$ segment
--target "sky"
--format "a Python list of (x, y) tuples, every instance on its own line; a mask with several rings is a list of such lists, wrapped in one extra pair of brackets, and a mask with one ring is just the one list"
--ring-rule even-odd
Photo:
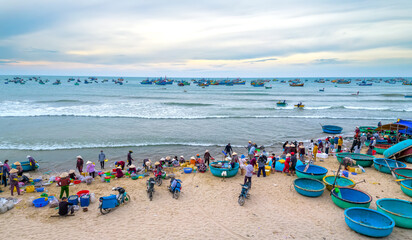
[(252, 0), (212, 0), (204, 1), (182, 0), (159, 0), (151, 1), (129, 0), (90, 0), (86, 1), (26, 0), (13, 1), (0, 0), (0, 74), (4, 75), (133, 76), (210, 77), (295, 77), (412, 76), (412, 0), (348, 0), (342, 1), (320, 0)]

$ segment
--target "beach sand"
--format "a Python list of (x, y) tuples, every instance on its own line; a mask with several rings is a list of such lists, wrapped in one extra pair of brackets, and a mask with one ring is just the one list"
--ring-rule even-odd
[[(153, 201), (149, 201), (146, 192), (146, 178), (137, 180), (125, 179), (112, 180), (111, 183), (101, 183), (98, 177), (92, 185), (81, 184), (70, 187), (70, 194), (86, 189), (95, 193), (97, 198), (111, 194), (111, 187), (123, 186), (131, 197), (131, 202), (118, 208), (106, 215), (101, 215), (98, 208), (98, 201), (90, 205), (88, 212), (78, 211), (74, 217), (49, 217), (58, 213), (56, 209), (47, 207), (42, 208), (26, 207), (26, 200), (32, 196), (38, 197), (40, 193), (26, 193), (20, 197), (24, 199), (15, 208), (0, 216), (0, 222), (2, 226), (2, 239), (16, 238), (21, 239), (132, 239), (136, 238), (141, 239), (369, 239), (349, 229), (344, 220), (344, 210), (339, 208), (333, 203), (327, 190), (318, 198), (308, 198), (297, 193), (292, 185), (295, 178), (278, 172), (265, 178), (253, 176), (251, 196), (242, 207), (238, 205), (237, 200), (244, 177), (239, 175), (225, 180), (212, 176), (211, 172), (186, 174), (176, 172), (177, 177), (183, 180), (182, 194), (178, 200), (173, 199), (167, 188), (169, 181), (164, 181), (161, 187), (156, 186)], [(411, 200), (401, 190), (390, 174), (380, 173), (373, 168), (366, 168), (366, 173), (349, 176), (356, 182), (366, 179), (366, 183), (359, 184), (355, 188), (368, 192), (373, 198), (370, 209), (376, 209), (375, 201), (380, 198), (397, 198)], [(412, 234), (411, 230), (395, 227), (388, 239), (411, 239)], [(330, 157), (323, 162), (315, 163), (328, 169), (330, 174), (338, 169), (338, 163), (335, 157)], [(55, 185), (47, 187), (48, 193), (56, 196), (61, 191)], [(9, 197), (11, 193), (7, 191), (0, 194), (0, 197)]]

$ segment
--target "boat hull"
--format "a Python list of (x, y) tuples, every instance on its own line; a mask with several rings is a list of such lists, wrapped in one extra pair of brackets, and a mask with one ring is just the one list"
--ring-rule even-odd
[(372, 197), (368, 194), (359, 190), (350, 188), (338, 188), (340, 192), (340, 194), (336, 191), (336, 187), (335, 189), (332, 189), (331, 194), (332, 201), (339, 207), (345, 209), (353, 207), (356, 207), (369, 208), (370, 204), (372, 200)]
[[(210, 171), (214, 176), (228, 178), (233, 177), (238, 173), (239, 165), (237, 162), (235, 165), (235, 167), (230, 169), (226, 168), (217, 168), (212, 166), (212, 164), (216, 164), (218, 162), (213, 162), (209, 164), (210, 170)], [(223, 163), (228, 163), (228, 161), (219, 161)], [(227, 173), (222, 175), (223, 172), (225, 172)], [(225, 175), (227, 176), (222, 176)]]
[(412, 179), (406, 179), (408, 180), (403, 180), (401, 183), (401, 189), (407, 196), (412, 197)]
[(360, 234), (372, 237), (385, 237), (391, 234), (395, 225), (395, 221), (387, 215), (382, 213), (375, 210), (355, 207), (346, 209), (344, 213), (345, 217), (345, 221), (349, 228)]
[[(24, 162), (20, 162), (24, 173), (25, 172), (26, 172), (35, 170), (39, 168), (39, 164), (37, 163), (36, 163), (34, 168), (31, 166), (29, 161), (22, 161)], [(16, 167), (13, 163), (11, 167), (13, 168), (17, 168)]]
[(358, 165), (364, 167), (370, 167), (373, 163), (374, 157), (370, 155), (354, 153), (338, 153), (336, 155), (338, 162), (342, 163), (344, 157), (348, 157), (354, 160), (355, 160), (356, 165)]
[[(383, 158), (375, 158), (374, 161), (374, 165), (375, 169), (379, 171), (384, 173), (391, 174), (391, 170), (389, 169), (401, 168), (405, 168), (406, 166), (406, 164), (395, 160), (390, 159), (386, 159), (386, 162), (385, 161)], [(388, 166), (389, 164), (389, 168)], [(387, 162), (387, 165), (386, 163)]]
[(386, 214), (394, 220), (397, 227), (407, 228), (411, 229), (412, 227), (412, 202), (404, 200), (391, 198), (383, 198), (376, 201), (377, 209), (379, 211)]
[(322, 128), (323, 132), (328, 133), (334, 134), (338, 134), (342, 132), (343, 128), (338, 126), (330, 125), (323, 125)]
[(395, 156), (397, 154), (412, 147), (412, 139), (408, 139), (398, 143), (389, 148), (385, 151), (384, 150), (383, 156), (384, 154), (385, 158), (391, 158)]
[(296, 191), (300, 194), (304, 196), (311, 197), (318, 197), (322, 195), (325, 189), (325, 185), (324, 183), (314, 179), (304, 178), (299, 178), (294, 180), (294, 187)]
[(307, 178), (319, 180), (322, 180), (325, 175), (326, 177), (326, 175), (328, 171), (327, 169), (320, 166), (314, 165), (310, 165), (306, 172), (304, 172), (306, 165), (298, 165), (300, 166), (296, 166), (296, 174), (298, 178)]
[(393, 145), (385, 144), (376, 144), (374, 149), (376, 152), (377, 153), (383, 155), (384, 150), (385, 151)]
[(394, 169), (393, 170), (395, 175), (397, 179), (401, 179), (412, 178), (412, 168), (396, 168)]
[[(336, 179), (335, 187), (347, 187), (351, 188), (355, 187), (355, 183), (353, 180), (343, 177), (338, 177), (337, 181)], [(323, 182), (325, 183), (326, 187), (329, 191), (331, 191), (334, 183), (335, 181), (335, 176), (333, 175), (328, 175), (323, 178)]]

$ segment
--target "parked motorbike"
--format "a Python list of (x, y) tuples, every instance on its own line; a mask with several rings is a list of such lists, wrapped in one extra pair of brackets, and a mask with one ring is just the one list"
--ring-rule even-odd
[(147, 187), (147, 194), (150, 200), (151, 201), (152, 201), (154, 190), (154, 186), (156, 182), (155, 182), (154, 178), (150, 178), (149, 181), (148, 179), (146, 183)]
[(104, 215), (108, 213), (115, 208), (121, 205), (122, 204), (126, 204), (130, 201), (130, 197), (127, 193), (124, 188), (120, 187), (115, 187), (111, 189), (114, 191), (118, 191), (118, 195), (111, 194), (113, 195), (102, 197), (100, 197), (99, 202), (100, 200), (99, 208), (101, 213)]
[(168, 187), (169, 191), (173, 194), (173, 198), (177, 199), (179, 198), (182, 186), (181, 185), (182, 181), (179, 179), (172, 178), (170, 182), (170, 186)]
[(238, 198), (238, 202), (240, 206), (243, 206), (245, 202), (245, 198), (246, 199), (250, 197), (250, 194), (248, 192), (250, 188), (250, 182), (247, 182), (247, 183), (243, 185), (244, 184), (239, 184), (243, 187), (242, 188), (241, 192)]

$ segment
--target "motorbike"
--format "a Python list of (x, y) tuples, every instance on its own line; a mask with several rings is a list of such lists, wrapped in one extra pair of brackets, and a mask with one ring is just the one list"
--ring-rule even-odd
[(146, 183), (147, 187), (147, 194), (150, 200), (151, 201), (152, 201), (154, 190), (154, 186), (156, 182), (155, 182), (154, 178), (150, 178), (149, 181), (148, 179)]
[(160, 172), (155, 171), (154, 174), (155, 178), (154, 179), (158, 186), (161, 186), (162, 184), (162, 179), (163, 171), (158, 171)]
[(170, 186), (168, 188), (169, 190), (172, 194), (173, 198), (177, 199), (179, 198), (182, 186), (181, 185), (182, 181), (179, 179), (172, 178), (170, 182)]
[(121, 205), (122, 204), (126, 204), (130, 201), (130, 197), (127, 193), (124, 188), (120, 187), (115, 187), (111, 189), (114, 191), (118, 191), (118, 195), (111, 194), (113, 195), (102, 197), (100, 197), (99, 202), (100, 200), (99, 208), (101, 213), (104, 215), (108, 213), (115, 208)]
[(241, 192), (238, 198), (238, 202), (240, 206), (243, 206), (245, 202), (245, 198), (246, 199), (250, 197), (250, 194), (248, 192), (250, 188), (250, 182), (245, 183), (247, 184), (239, 184), (243, 187), (242, 188)]

